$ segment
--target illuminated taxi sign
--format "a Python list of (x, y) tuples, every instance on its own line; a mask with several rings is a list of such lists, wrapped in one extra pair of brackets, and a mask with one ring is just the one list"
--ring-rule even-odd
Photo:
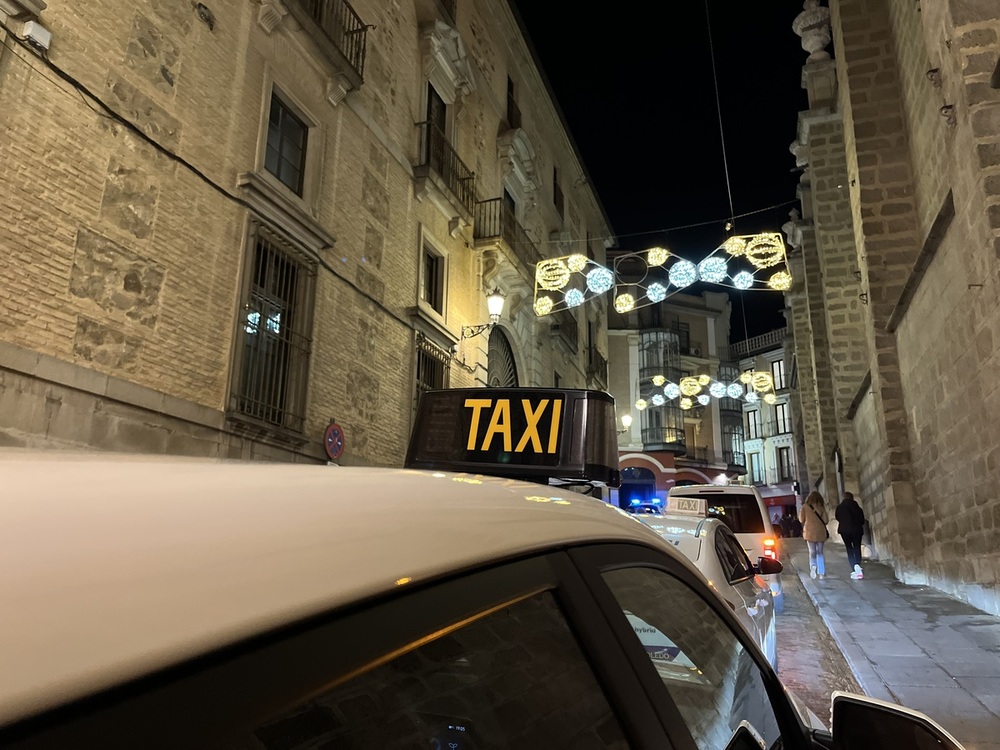
[(606, 392), (570, 389), (516, 388), (469, 388), (429, 391), (422, 396), (406, 459), (406, 467), (468, 472), (541, 481), (545, 479), (577, 479), (617, 486), (619, 481), (614, 401)]
[(667, 504), (664, 512), (668, 514), (697, 516), (703, 518), (707, 516), (707, 506), (705, 498), (695, 497), (689, 497), (671, 496), (667, 498)]

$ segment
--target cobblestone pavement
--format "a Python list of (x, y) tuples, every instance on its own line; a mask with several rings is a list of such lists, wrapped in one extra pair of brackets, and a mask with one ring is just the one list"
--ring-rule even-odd
[(828, 726), (830, 721), (830, 695), (835, 690), (863, 693), (847, 663), (801, 583), (791, 560), (785, 559), (782, 580), (785, 601), (784, 611), (777, 615), (777, 628), (778, 674), (784, 684), (789, 688)]

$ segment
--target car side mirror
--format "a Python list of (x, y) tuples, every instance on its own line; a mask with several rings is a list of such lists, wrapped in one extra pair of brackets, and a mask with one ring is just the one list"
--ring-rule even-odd
[(832, 733), (834, 750), (846, 750), (863, 747), (869, 750), (891, 750), (904, 747), (916, 750), (964, 750), (963, 746), (937, 723), (922, 713), (894, 704), (860, 695), (837, 691), (832, 694)]
[(758, 558), (757, 563), (754, 567), (757, 573), (763, 575), (768, 575), (781, 573), (783, 569), (782, 563), (772, 558), (762, 556)]

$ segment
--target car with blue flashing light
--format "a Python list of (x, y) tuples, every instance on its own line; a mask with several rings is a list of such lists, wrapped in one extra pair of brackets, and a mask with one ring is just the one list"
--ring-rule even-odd
[(952, 737), (925, 716), (859, 695), (835, 693), (831, 700), (832, 732), (818, 724), (777, 677), (762, 650), (692, 562), (641, 520), (596, 497), (619, 481), (613, 400), (607, 393), (566, 389), (482, 389), (430, 390), (421, 400), (404, 468), (336, 467), (99, 454), (0, 452), (4, 489), (0, 510), (0, 688), (0, 748), (445, 748), (463, 750), (512, 747), (882, 749), (906, 746), (960, 749)]

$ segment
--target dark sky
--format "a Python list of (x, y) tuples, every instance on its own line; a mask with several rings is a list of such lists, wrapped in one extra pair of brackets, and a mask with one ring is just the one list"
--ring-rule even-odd
[[(736, 221), (736, 234), (778, 230), (787, 219), (798, 178), (788, 146), (795, 139), (797, 113), (808, 106), (799, 82), (806, 55), (790, 26), (803, 5), (792, 1), (742, 2), (710, 0), (711, 36), (704, 0), (650, 3), (646, 0), (625, 0), (595, 5), (536, 0), (512, 0), (518, 10), (623, 250), (640, 250), (663, 243), (680, 256), (697, 261), (709, 254), (727, 235), (724, 224), (728, 217), (780, 204), (787, 204)], [(760, 291), (742, 293), (729, 288), (733, 301), (732, 341), (784, 326), (782, 294)], [(713, 49), (725, 145), (723, 150), (712, 69)], [(708, 226), (661, 231), (703, 222)], [(747, 311), (745, 329), (741, 310)]]

